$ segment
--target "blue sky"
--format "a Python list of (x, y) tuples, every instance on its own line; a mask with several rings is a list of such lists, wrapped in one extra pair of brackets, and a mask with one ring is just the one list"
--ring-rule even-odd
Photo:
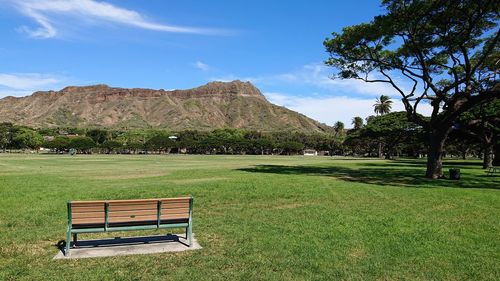
[[(237, 79), (253, 82), (271, 102), (288, 107), (330, 125), (339, 120), (350, 126), (352, 117), (372, 114), (375, 97), (384, 94), (399, 98), (390, 87), (348, 80), (339, 81), (328, 79), (332, 71), (321, 63), (328, 57), (321, 42), (334, 31), (340, 31), (342, 27), (368, 21), (382, 12), (378, 1), (251, 1), (227, 0), (223, 1), (157, 0), (142, 1), (44, 0), (0, 0), (0, 62), (0, 97), (29, 95), (36, 90), (59, 89), (68, 85), (107, 84), (111, 86), (174, 89), (192, 88), (214, 80), (227, 81)], [(398, 100), (394, 106), (396, 110), (403, 107)]]

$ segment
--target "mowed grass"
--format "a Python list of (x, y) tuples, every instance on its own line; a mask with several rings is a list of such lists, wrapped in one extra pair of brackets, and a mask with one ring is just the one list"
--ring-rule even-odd
[[(424, 162), (416, 160), (397, 161), (342, 159), (323, 157), (213, 156), (150, 156), (100, 155), (83, 156), (41, 155), (4, 155), (0, 156), (0, 280), (340, 280), (500, 280), (500, 177), (487, 177), (477, 161), (448, 161), (445, 168), (461, 168), (463, 178), (459, 181), (440, 180), (429, 181), (422, 178)], [(73, 260), (51, 260), (58, 250), (57, 243), (64, 239), (67, 221), (66, 202), (70, 200), (172, 197), (188, 194), (194, 195), (194, 233), (204, 249), (188, 252)], [(157, 231), (134, 232), (82, 235), (80, 239), (137, 235), (160, 235)]]

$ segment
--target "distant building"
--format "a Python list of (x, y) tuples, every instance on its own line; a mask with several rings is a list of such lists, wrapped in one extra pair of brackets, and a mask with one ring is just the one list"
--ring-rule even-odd
[(306, 156), (317, 156), (318, 154), (318, 152), (316, 150), (312, 149), (306, 149), (303, 151), (303, 155)]
[(329, 151), (321, 150), (323, 151), (318, 151), (318, 154), (316, 155), (321, 156), (329, 156), (330, 154), (330, 152)]

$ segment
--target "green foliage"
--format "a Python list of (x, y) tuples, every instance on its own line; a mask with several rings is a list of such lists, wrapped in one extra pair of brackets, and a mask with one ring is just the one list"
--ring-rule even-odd
[(484, 151), (483, 156), (483, 168), (488, 168), (497, 163), (493, 163), (495, 153), (498, 160), (500, 156), (500, 151), (494, 151), (494, 147), (500, 141), (500, 98), (497, 98), (488, 103), (476, 106), (461, 116), (454, 126), (455, 130), (459, 130), (461, 134), (467, 134), (476, 139), (476, 141), (480, 142), (482, 150)]
[(89, 153), (91, 149), (96, 147), (96, 144), (91, 137), (75, 137), (75, 138), (71, 138), (69, 143), (69, 147), (72, 148), (76, 149), (78, 152), (83, 153)]
[(304, 149), (304, 145), (301, 143), (293, 141), (286, 141), (288, 142), (280, 143), (278, 146), (278, 148), (283, 150), (284, 153), (289, 155), (293, 154), (297, 154)]
[(175, 147), (175, 143), (172, 139), (171, 140), (167, 134), (160, 134), (155, 136), (154, 136), (145, 143), (145, 145), (144, 145), (146, 149), (161, 152), (166, 152), (170, 151), (171, 148)]
[(354, 129), (357, 130), (362, 128), (364, 124), (363, 123), (363, 119), (360, 117), (354, 117), (352, 120), (352, 124)]
[(14, 136), (17, 129), (16, 128), (12, 123), (0, 123), (0, 148), (4, 151), (12, 144), (12, 140)]
[(105, 149), (107, 154), (112, 152), (120, 149), (123, 148), (123, 144), (120, 142), (113, 140), (105, 140), (100, 146), (100, 147)]
[(92, 129), (86, 132), (86, 136), (90, 137), (96, 144), (102, 144), (107, 140), (109, 139), (109, 133), (107, 130), (101, 129)]
[(50, 149), (54, 149), (57, 152), (61, 152), (66, 150), (70, 148), (70, 139), (64, 136), (58, 136), (53, 139), (53, 140), (45, 142), (43, 145), (45, 147)]
[(381, 115), (372, 118), (368, 124), (361, 129), (348, 136), (346, 141), (346, 145), (350, 146), (355, 154), (371, 154), (379, 143), (385, 149), (385, 154), (387, 158), (391, 158), (396, 152), (400, 152), (409, 148), (415, 148), (415, 143), (423, 144), (423, 141), (421, 127), (414, 123), (409, 121), (406, 116), (406, 112), (395, 112)]
[[(70, 128), (49, 130), (41, 129), (37, 131), (56, 135), (54, 140), (44, 142), (42, 146), (56, 152), (66, 152), (71, 148), (77, 149), (79, 153), (119, 153), (132, 154), (148, 152), (161, 153), (214, 154), (301, 154), (303, 149), (313, 149), (319, 151), (323, 151), (328, 155), (377, 156), (378, 144), (382, 143), (383, 152), (389, 157), (396, 154), (410, 156), (418, 156), (426, 152), (422, 150), (425, 143), (420, 128), (407, 120), (403, 111), (376, 117), (372, 116), (366, 125), (358, 129), (346, 130), (341, 122), (335, 124), (338, 132), (334, 134), (308, 134), (300, 132), (263, 132), (248, 130), (242, 130), (225, 128), (212, 131), (202, 131), (190, 130), (175, 132), (150, 129), (125, 131), (100, 129), (93, 132), (93, 136), (106, 136), (107, 140), (100, 144), (95, 143), (89, 136), (82, 135), (67, 137), (58, 133), (68, 134), (80, 131)], [(467, 142), (453, 142), (446, 148), (447, 152), (456, 155), (463, 155), (464, 148), (462, 144), (467, 143), (474, 149), (467, 150), (467, 155), (478, 155), (478, 139), (472, 135), (467, 137)], [(10, 124), (0, 124), (0, 136), (11, 137), (28, 129)], [(359, 117), (353, 119), (355, 127), (359, 127), (363, 120)], [(3, 147), (18, 149), (11, 140)], [(170, 136), (177, 136), (173, 140)]]
[(406, 112), (393, 112), (382, 116), (378, 116), (374, 118), (370, 123), (365, 126), (364, 131), (376, 137), (383, 137), (384, 135), (396, 133), (399, 134), (406, 132), (409, 133), (415, 131), (420, 127), (414, 123), (409, 121), (406, 117)]
[(133, 152), (134, 153), (138, 151), (139, 150), (144, 148), (144, 144), (142, 142), (136, 141), (128, 141), (124, 146), (124, 148), (128, 150)]
[(32, 149), (39, 149), (43, 142), (43, 138), (37, 131), (27, 128), (23, 127), (19, 127), (21, 128), (18, 128), (14, 135), (12, 139), (12, 145), (14, 148), (25, 149), (27, 148)]

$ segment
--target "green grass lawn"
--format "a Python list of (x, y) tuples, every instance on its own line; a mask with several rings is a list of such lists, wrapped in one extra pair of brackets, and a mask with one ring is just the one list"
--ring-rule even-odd
[[(210, 156), (122, 156), (4, 155), (0, 155), (0, 280), (313, 280), (500, 280), (500, 177), (487, 177), (477, 161), (448, 161), (444, 166), (461, 168), (463, 178), (457, 182), (447, 180), (429, 181), (422, 178), (425, 162), (409, 160), (396, 161), (341, 159), (322, 157)], [(173, 197), (188, 194), (194, 195), (194, 233), (204, 249), (189, 252), (74, 260), (51, 260), (58, 250), (56, 244), (65, 238), (67, 200)], [(135, 232), (82, 235), (80, 239), (148, 234), (159, 235), (160, 231)]]

